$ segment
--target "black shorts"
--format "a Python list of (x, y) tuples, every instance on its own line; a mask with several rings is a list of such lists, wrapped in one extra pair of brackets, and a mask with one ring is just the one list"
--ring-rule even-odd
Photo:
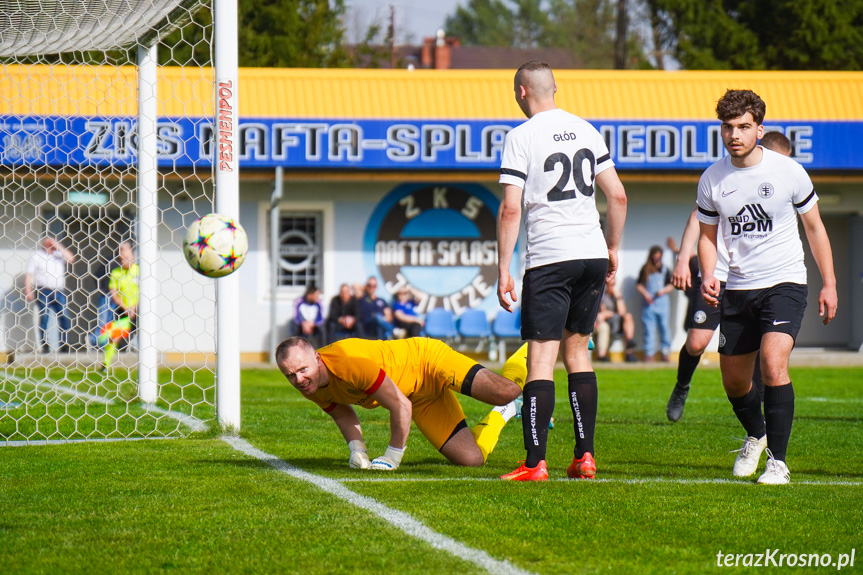
[(592, 333), (602, 297), (608, 265), (608, 259), (585, 259), (554, 263), (530, 269), (525, 272), (522, 289), (522, 321), (521, 334), (523, 340), (558, 340), (562, 338), (564, 328), (570, 332), (585, 335)]
[(802, 321), (807, 303), (808, 289), (806, 285), (791, 283), (781, 283), (769, 288), (750, 290), (726, 290), (721, 303), (721, 322), (719, 344), (719, 353), (723, 355), (740, 355), (759, 350), (763, 334), (771, 332), (786, 333), (796, 340)]
[[(703, 329), (713, 331), (719, 326), (720, 322), (721, 310), (719, 306), (713, 307), (706, 303), (701, 293), (701, 279), (693, 277), (693, 286), (687, 291), (688, 305), (684, 323), (684, 330), (697, 329)], [(726, 283), (721, 281), (719, 300), (721, 305)]]

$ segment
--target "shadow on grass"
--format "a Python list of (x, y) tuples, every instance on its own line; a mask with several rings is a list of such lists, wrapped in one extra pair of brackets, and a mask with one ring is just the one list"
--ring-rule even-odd
[[(450, 463), (442, 455), (440, 458), (426, 457), (406, 462), (400, 467), (399, 472), (426, 473), (438, 478), (444, 478), (454, 470), (461, 471), (474, 471), (481, 475), (489, 473), (489, 469), (495, 469), (495, 465), (489, 465), (478, 467), (463, 467)], [(366, 471), (349, 468), (347, 459), (319, 458), (279, 458), (284, 462), (303, 471), (328, 476), (337, 474), (341, 477), (346, 473), (362, 473)], [(271, 468), (270, 462), (253, 459), (213, 459), (211, 460), (197, 460), (193, 463), (221, 465), (228, 465), (243, 468)], [(386, 476), (386, 472), (381, 472)]]
[(686, 470), (700, 470), (711, 472), (710, 476), (717, 475), (723, 477), (727, 475), (730, 476), (730, 472), (733, 462), (726, 464), (697, 464), (691, 463), (684, 465), (675, 464), (671, 467), (668, 463), (658, 462), (653, 462), (642, 460), (633, 461), (621, 460), (615, 460), (611, 462), (604, 462), (612, 468), (610, 469), (602, 468), (602, 474), (625, 476), (640, 474), (640, 472), (628, 470), (624, 471), (614, 469), (615, 467), (626, 466), (632, 466), (632, 470), (653, 469), (662, 468), (674, 471), (673, 473), (657, 474), (656, 477), (662, 477), (666, 478), (670, 477), (691, 478), (686, 474), (682, 472)]
[(795, 420), (818, 421), (830, 421), (854, 423), (858, 423), (863, 422), (863, 418), (859, 417), (831, 416), (814, 416), (804, 415), (802, 416), (795, 416), (794, 418)]

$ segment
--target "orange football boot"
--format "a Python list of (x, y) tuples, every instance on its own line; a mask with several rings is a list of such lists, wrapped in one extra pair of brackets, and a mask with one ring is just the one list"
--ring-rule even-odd
[(512, 472), (499, 477), (503, 480), (510, 481), (546, 481), (548, 477), (547, 465), (545, 460), (541, 460), (535, 468), (527, 468), (522, 461), (522, 465)]
[(574, 457), (572, 464), (567, 469), (567, 476), (570, 478), (591, 479), (595, 478), (596, 472), (596, 465), (592, 455), (589, 453), (585, 453), (581, 459), (575, 459)]

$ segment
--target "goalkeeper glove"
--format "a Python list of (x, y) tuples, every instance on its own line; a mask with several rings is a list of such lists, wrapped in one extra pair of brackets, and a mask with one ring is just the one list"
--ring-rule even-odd
[(395, 448), (391, 446), (388, 446), (384, 455), (375, 459), (371, 463), (371, 469), (390, 471), (397, 469), (401, 462), (405, 448)]
[(349, 466), (352, 468), (367, 469), (371, 468), (371, 463), (364, 442), (360, 440), (353, 440), (348, 443), (348, 445), (350, 452)]

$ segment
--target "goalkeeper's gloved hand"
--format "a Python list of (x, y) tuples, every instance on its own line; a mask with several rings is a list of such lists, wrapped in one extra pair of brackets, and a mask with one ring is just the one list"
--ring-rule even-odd
[(389, 471), (396, 470), (400, 465), (404, 452), (405, 447), (400, 449), (388, 446), (384, 455), (374, 459), (371, 463), (371, 469)]
[(353, 440), (348, 443), (350, 451), (349, 467), (353, 468), (366, 469), (371, 469), (371, 462), (366, 449), (364, 442), (360, 440)]

